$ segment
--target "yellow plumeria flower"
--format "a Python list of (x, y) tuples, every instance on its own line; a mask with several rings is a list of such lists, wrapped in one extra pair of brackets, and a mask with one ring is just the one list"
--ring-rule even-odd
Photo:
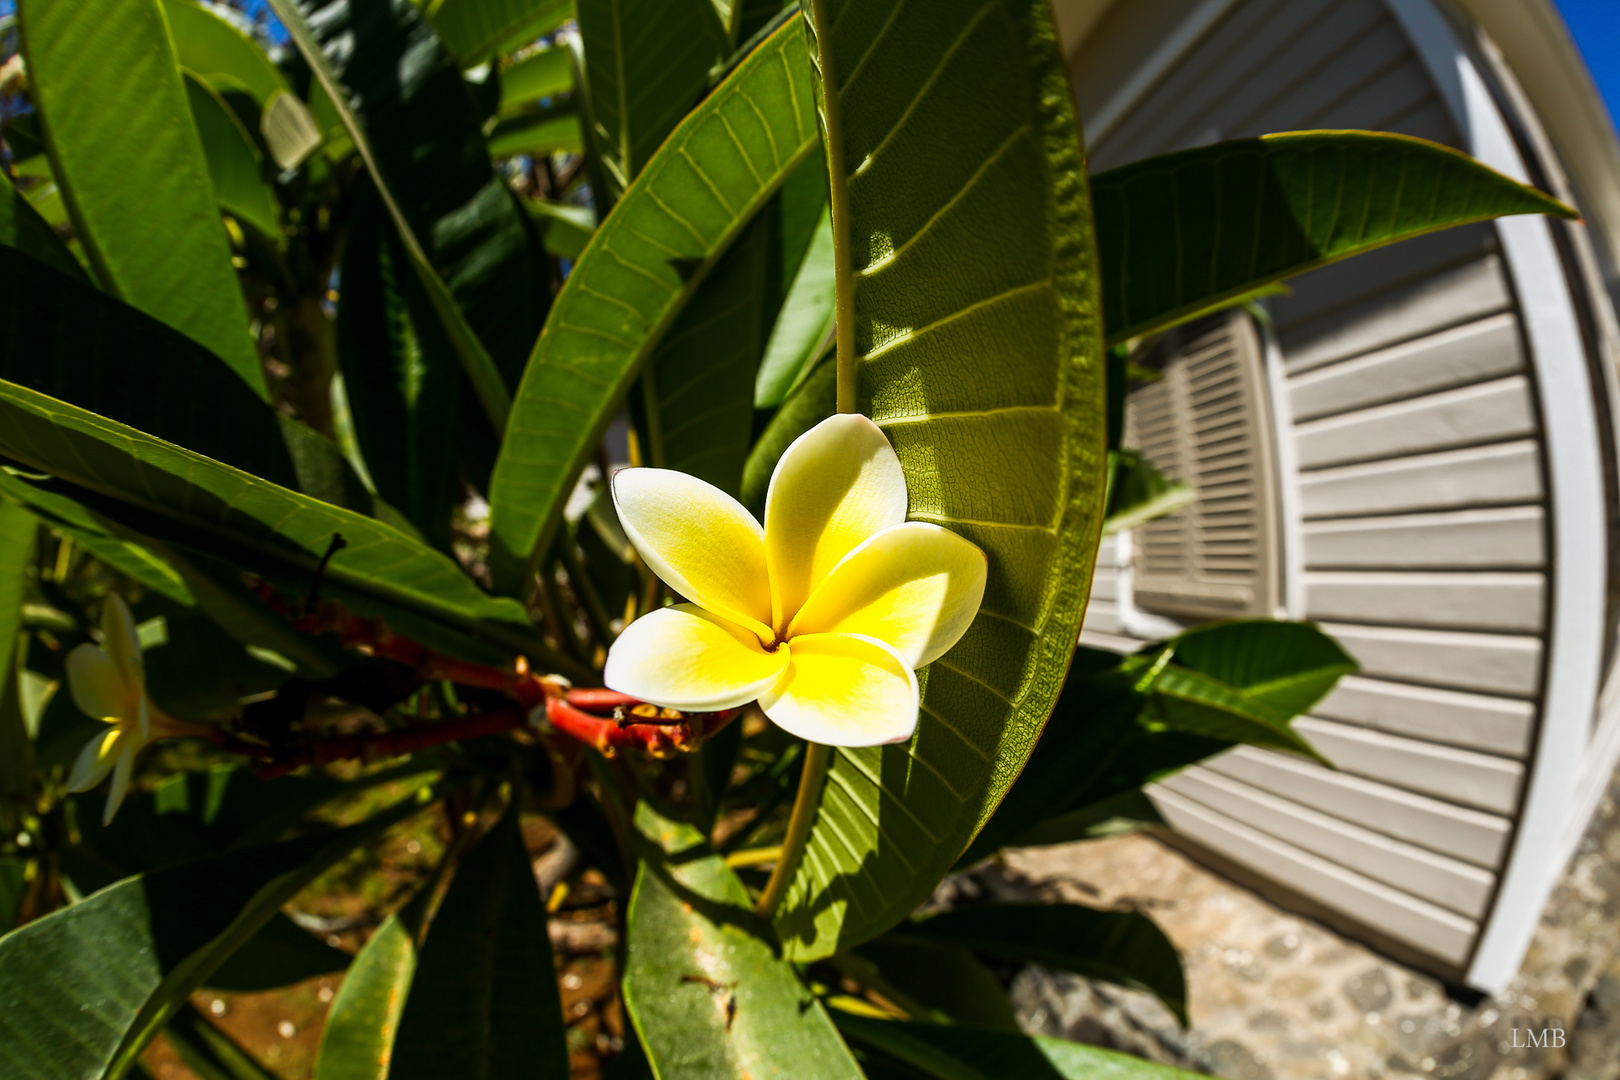
[(127, 793), (137, 755), (151, 738), (155, 719), (162, 727), (169, 719), (146, 696), (141, 646), (131, 611), (123, 599), (115, 594), (106, 596), (102, 609), (103, 645), (81, 644), (68, 655), (66, 663), (67, 679), (74, 702), (83, 712), (108, 724), (110, 729), (95, 736), (79, 755), (68, 780), (69, 790), (79, 792), (94, 788), (111, 772), (113, 777), (103, 816), (103, 824), (109, 823)]
[(647, 564), (673, 590), (690, 601), (649, 613), (626, 628), (610, 650), (604, 674), (606, 686), (657, 705), (692, 711), (718, 711), (757, 700), (765, 714), (783, 729), (814, 743), (861, 747), (905, 740), (915, 729), (920, 704), (915, 670), (937, 659), (958, 641), (981, 607), (988, 561), (978, 546), (934, 524), (907, 521), (907, 488), (899, 460), (880, 428), (862, 415), (833, 416), (797, 439), (781, 457), (769, 486), (763, 527), (739, 502), (702, 480), (671, 470), (632, 467), (614, 475), (613, 494), (626, 534)]

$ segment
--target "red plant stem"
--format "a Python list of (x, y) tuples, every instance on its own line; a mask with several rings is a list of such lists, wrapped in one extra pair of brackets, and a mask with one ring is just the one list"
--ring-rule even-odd
[(257, 771), (262, 780), (273, 778), (307, 765), (321, 765), (344, 760), (369, 762), (403, 756), (446, 743), (506, 732), (527, 726), (529, 714), (518, 706), (492, 712), (456, 718), (426, 726), (397, 731), (342, 736), (304, 744), (288, 751), (237, 741), (227, 743), (227, 749), (265, 762)]

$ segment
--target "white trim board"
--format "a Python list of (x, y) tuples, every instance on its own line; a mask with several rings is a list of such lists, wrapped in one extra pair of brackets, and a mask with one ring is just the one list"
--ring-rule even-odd
[[(1522, 803), (1514, 845), (1492, 912), (1484, 925), (1465, 979), (1471, 986), (1491, 993), (1503, 987), (1516, 974), (1551, 891), (1571, 852), (1564, 846), (1598, 695), (1604, 622), (1602, 590), (1590, 585), (1607, 577), (1603, 474), (1595, 405), (1580, 329), (1566, 275), (1547, 222), (1540, 217), (1513, 217), (1496, 222), (1505, 263), (1516, 290), (1542, 409), (1552, 509), (1552, 598), (1542, 716), (1528, 792)], [(1442, 13), (1428, 0), (1385, 0), (1426, 67), (1472, 155), (1506, 175), (1526, 181), (1529, 173), (1488, 87)]]

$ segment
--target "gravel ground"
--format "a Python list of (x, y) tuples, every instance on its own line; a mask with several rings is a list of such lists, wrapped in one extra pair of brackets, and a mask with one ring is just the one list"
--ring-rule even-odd
[[(1191, 1028), (1183, 1031), (1166, 1009), (1149, 996), (1031, 967), (1015, 976), (1011, 991), (1027, 1030), (1120, 1048), (1155, 1060), (1235, 1080), (1401, 1080), (1417, 1076), (1456, 1080), (1620, 1080), (1620, 782), (1615, 781), (1550, 903), (1519, 975), (1505, 991), (1481, 1001), (1455, 1001), (1438, 980), (1403, 966), (1308, 919), (1289, 914), (1146, 834), (1008, 853), (1002, 864), (988, 864), (946, 886), (960, 898), (1061, 899), (1103, 907), (1135, 908), (1153, 917), (1182, 951), (1188, 979)], [(1525, 1032), (1563, 1031), (1563, 1047), (1527, 1048)]]

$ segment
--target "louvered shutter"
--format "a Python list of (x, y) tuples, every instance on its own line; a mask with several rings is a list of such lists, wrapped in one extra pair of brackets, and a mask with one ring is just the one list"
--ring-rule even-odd
[(1125, 443), (1140, 450), (1170, 478), (1193, 485), (1199, 496), (1185, 510), (1134, 529), (1133, 603), (1142, 609), (1191, 618), (1274, 617), (1279, 602), (1280, 544), (1271, 422), (1259, 338), (1250, 316), (1238, 309), (1194, 322), (1164, 335), (1140, 361), (1164, 374), (1162, 381), (1142, 385), (1130, 392)]

